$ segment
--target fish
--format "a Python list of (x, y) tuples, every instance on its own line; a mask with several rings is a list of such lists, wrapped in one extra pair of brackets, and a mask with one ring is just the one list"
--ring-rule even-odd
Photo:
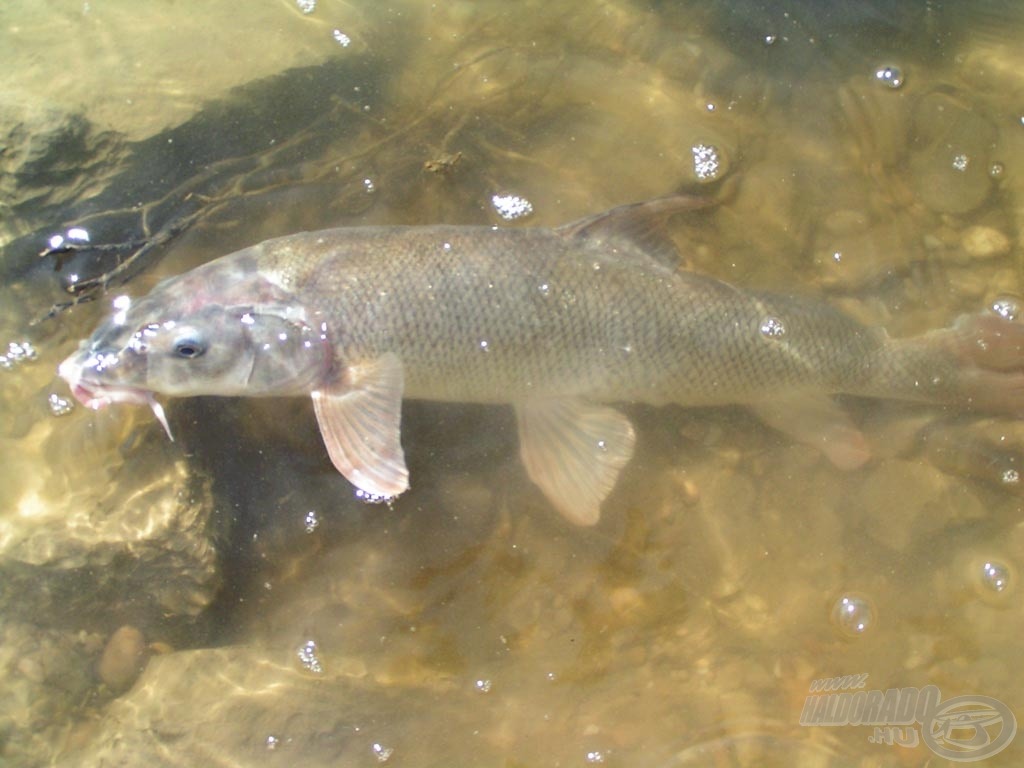
[(855, 469), (871, 459), (866, 438), (832, 397), (839, 394), (953, 405), (1019, 417), (1024, 410), (1024, 327), (1006, 311), (961, 316), (951, 326), (913, 337), (893, 339), (884, 329), (863, 324), (819, 298), (749, 291), (687, 268), (664, 226), (666, 218), (684, 211), (700, 216), (708, 199), (678, 195), (624, 206), (555, 228), (440, 225), (350, 227), (298, 233), (261, 242), (166, 279), (142, 297), (116, 296), (110, 316), (57, 369), (77, 400), (93, 410), (120, 403), (148, 405), (173, 439), (157, 396), (309, 396), (327, 453), (335, 468), (369, 501), (392, 500), (410, 487), (400, 434), (403, 399), (511, 405), (515, 411), (521, 461), (528, 476), (558, 512), (575, 525), (593, 525), (635, 450), (636, 430), (620, 405), (747, 406), (769, 425), (819, 450), (838, 467)]

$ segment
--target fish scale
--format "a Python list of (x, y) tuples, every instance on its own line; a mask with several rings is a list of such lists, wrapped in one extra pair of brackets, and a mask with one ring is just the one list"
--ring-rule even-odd
[[(283, 289), (301, 295), (307, 309), (327, 315), (336, 331), (340, 359), (368, 359), (393, 350), (404, 361), (407, 397), (455, 401), (510, 402), (525, 396), (581, 395), (596, 399), (695, 404), (731, 403), (770, 395), (775, 388), (798, 385), (843, 392), (855, 385), (857, 362), (883, 346), (885, 339), (819, 302), (785, 298), (762, 299), (700, 275), (667, 268), (639, 252), (600, 253), (553, 230), (519, 230), (437, 226), (405, 230), (401, 228), (350, 229), (318, 234), (316, 248), (309, 248), (309, 235), (302, 234), (264, 243), (253, 254), (264, 271)], [(768, 339), (757, 330), (768, 317), (782, 318), (787, 331), (782, 339)]]

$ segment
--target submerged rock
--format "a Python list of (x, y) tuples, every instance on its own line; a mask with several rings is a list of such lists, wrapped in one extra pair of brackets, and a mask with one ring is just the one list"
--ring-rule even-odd
[(4, 621), (0, 628), (0, 764), (15, 766), (49, 765), (62, 746), (68, 723), (86, 700), (94, 682), (90, 673), (90, 661), (103, 643), (97, 634), (42, 628), (32, 623)]
[[(109, 626), (109, 617), (126, 613), (156, 621), (195, 617), (211, 601), (218, 584), (215, 542), (217, 532), (209, 481), (187, 462), (180, 449), (151, 428), (136, 436), (115, 429), (112, 423), (91, 424), (90, 419), (70, 417), (36, 422), (23, 439), (0, 438), (0, 455), (6, 468), (2, 480), (8, 501), (0, 512), (0, 615), (59, 626)], [(131, 426), (131, 419), (123, 420), (121, 429)]]
[[(237, 647), (191, 651), (155, 657), (132, 692), (112, 702), (90, 744), (79, 753), (66, 755), (64, 764), (85, 766), (176, 765), (207, 765), (212, 753), (236, 765), (289, 766), (299, 762), (306, 765), (372, 765), (394, 752), (394, 741), (410, 724), (399, 725), (401, 711), (409, 715), (408, 691), (374, 688), (358, 679), (344, 676), (313, 676), (299, 672), (291, 665), (273, 662), (260, 650)], [(414, 739), (402, 737), (409, 756), (413, 756)]]
[(928, 208), (938, 213), (965, 214), (981, 206), (993, 191), (994, 184), (989, 172), (997, 146), (998, 132), (990, 120), (973, 104), (948, 94), (937, 91), (923, 97), (915, 108), (915, 137), (909, 163), (911, 184), (919, 198)]

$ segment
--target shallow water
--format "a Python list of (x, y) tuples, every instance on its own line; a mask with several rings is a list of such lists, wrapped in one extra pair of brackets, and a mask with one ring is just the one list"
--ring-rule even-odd
[[(408, 403), (402, 421), (413, 489), (390, 506), (364, 506), (328, 463), (307, 402), (190, 400), (167, 405), (177, 443), (133, 408), (63, 412), (55, 367), (107, 310), (109, 294), (41, 319), (73, 286), (139, 249), (73, 254), (59, 267), (38, 255), (51, 235), (86, 227), (93, 243), (162, 237), (110, 291), (142, 293), (158, 279), (270, 236), (311, 228), (366, 223), (548, 225), (681, 189), (719, 196), (715, 209), (678, 221), (672, 232), (688, 264), (739, 285), (816, 294), (896, 336), (924, 332), (1020, 290), (1019, 240), (1024, 182), (1022, 12), (996, 3), (964, 3), (953, 9), (876, 1), (838, 12), (822, 2), (758, 3), (372, 3), (210, 2), (198, 7), (8, 2), (0, 13), (0, 47), (14, 54), (0, 85), (5, 104), (2, 342), (31, 342), (35, 355), (9, 354), (0, 392), (0, 559), (5, 703), (0, 706), (0, 752), (9, 765), (743, 765), (946, 765), (946, 757), (923, 742), (933, 723), (827, 724), (805, 709), (815, 680), (867, 675), (862, 691), (938, 687), (942, 697), (989, 697), (1005, 708), (984, 733), (1006, 739), (1010, 713), (1024, 712), (1020, 666), (1021, 425), (945, 409), (849, 400), (876, 458), (864, 469), (844, 473), (737, 409), (628, 408), (638, 428), (638, 450), (594, 529), (567, 525), (528, 482), (518, 462), (512, 414), (500, 408)], [(991, 766), (1021, 762), (1021, 736), (996, 755), (980, 741), (961, 750)], [(498, 203), (509, 196), (530, 201), (530, 215), (507, 222)]]

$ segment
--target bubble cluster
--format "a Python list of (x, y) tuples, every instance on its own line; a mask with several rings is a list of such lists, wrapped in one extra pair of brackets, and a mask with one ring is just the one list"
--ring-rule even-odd
[(519, 196), (510, 194), (506, 195), (494, 194), (491, 199), (492, 204), (498, 215), (504, 219), (509, 221), (521, 218), (530, 215), (533, 211), (533, 206), (528, 199)]
[(840, 596), (833, 605), (830, 616), (833, 625), (842, 636), (849, 638), (855, 638), (862, 637), (874, 627), (877, 619), (877, 612), (872, 600), (865, 595), (855, 592), (849, 592)]
[(705, 182), (717, 179), (721, 172), (721, 162), (718, 150), (714, 145), (696, 144), (691, 149), (693, 161), (694, 174), (699, 181)]
[(317, 646), (314, 640), (307, 640), (297, 649), (297, 655), (300, 662), (305, 669), (313, 673), (318, 674), (324, 673), (323, 667), (317, 653)]
[(351, 43), (351, 38), (340, 30), (335, 28), (332, 33), (332, 37), (337, 43), (343, 47), (348, 47)]
[(319, 527), (320, 523), (318, 513), (314, 510), (310, 510), (305, 514), (304, 521), (304, 529), (307, 534), (311, 534)]
[(296, 0), (296, 5), (303, 14), (311, 14), (316, 10), (317, 0)]
[(371, 750), (379, 762), (387, 762), (395, 751), (392, 747), (385, 746), (376, 742), (371, 745)]
[(55, 393), (51, 393), (48, 397), (48, 405), (52, 415), (58, 417), (66, 415), (73, 411), (75, 407), (73, 401), (67, 399)]
[(356, 498), (364, 502), (372, 504), (389, 503), (393, 500), (393, 497), (376, 494), (360, 489), (355, 489), (354, 494)]
[(6, 353), (0, 355), (0, 369), (6, 370), (10, 370), (23, 363), (35, 360), (38, 355), (35, 349), (31, 343), (26, 341), (22, 342), (9, 342)]
[(74, 227), (67, 230), (65, 234), (55, 234), (48, 238), (48, 244), (51, 250), (57, 250), (65, 247), (65, 243), (69, 243), (69, 247), (77, 243), (90, 243), (90, 234), (86, 229), (79, 227)]

